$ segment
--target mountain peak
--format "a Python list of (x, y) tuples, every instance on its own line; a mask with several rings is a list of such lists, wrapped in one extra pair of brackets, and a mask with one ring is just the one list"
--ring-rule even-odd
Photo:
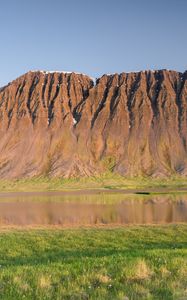
[(93, 78), (80, 73), (59, 71), (31, 71), (21, 76), (0, 90), (0, 178), (10, 178), (29, 177), (41, 175), (70, 177), (71, 176), (88, 176), (109, 170), (125, 175), (167, 176), (175, 174), (187, 175), (187, 72), (182, 73), (170, 70), (146, 70), (138, 72), (127, 72), (104, 75), (94, 84)]

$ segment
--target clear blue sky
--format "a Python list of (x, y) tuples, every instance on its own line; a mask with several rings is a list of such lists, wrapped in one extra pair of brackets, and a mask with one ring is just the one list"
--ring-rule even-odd
[(109, 73), (147, 69), (156, 69), (165, 68), (183, 71), (187, 68), (187, 0), (68, 0), (0, 0), (0, 38), (1, 42), (0, 53), (0, 87), (29, 70), (39, 69), (46, 70), (62, 70), (82, 72), (94, 77), (100, 76), (104, 73)]

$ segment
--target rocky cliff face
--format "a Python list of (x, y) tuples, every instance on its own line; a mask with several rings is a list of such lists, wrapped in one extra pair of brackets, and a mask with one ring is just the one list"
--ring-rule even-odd
[(187, 72), (183, 73), (173, 71), (162, 70), (158, 71), (149, 71), (104, 75), (95, 82), (89, 77), (82, 74), (54, 72), (29, 72), (4, 87), (0, 89), (0, 178), (30, 177), (39, 175), (60, 176), (68, 177), (73, 176), (88, 176), (102, 172), (108, 169), (123, 175), (141, 175), (158, 176), (169, 175), (177, 173), (187, 175)]

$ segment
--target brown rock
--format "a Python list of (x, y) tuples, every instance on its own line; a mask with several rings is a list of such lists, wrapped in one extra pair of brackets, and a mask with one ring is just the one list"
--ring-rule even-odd
[(165, 176), (177, 173), (187, 175), (187, 72), (183, 73), (165, 70), (149, 71), (104, 75), (98, 79), (95, 87), (92, 78), (82, 74), (55, 72), (29, 72), (4, 87), (0, 89), (0, 178), (30, 177), (39, 175), (60, 176), (68, 177), (75, 176), (88, 176), (102, 172), (108, 168), (123, 175), (138, 175)]

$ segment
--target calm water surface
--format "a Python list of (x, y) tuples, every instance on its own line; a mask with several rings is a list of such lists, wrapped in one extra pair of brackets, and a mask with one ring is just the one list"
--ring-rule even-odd
[(114, 194), (84, 195), (56, 196), (46, 195), (34, 196), (26, 197), (21, 195), (9, 198), (0, 197), (0, 226), (43, 226), (55, 225), (64, 226), (105, 225), (146, 224), (187, 223), (187, 194), (169, 195), (130, 195)]

